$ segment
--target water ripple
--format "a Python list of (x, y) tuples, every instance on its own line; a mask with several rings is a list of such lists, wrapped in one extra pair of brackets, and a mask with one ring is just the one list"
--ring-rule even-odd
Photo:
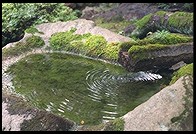
[(153, 74), (149, 72), (142, 72), (142, 71), (135, 73), (130, 73), (123, 75), (112, 75), (109, 70), (110, 69), (102, 70), (98, 70), (94, 69), (89, 71), (86, 73), (86, 82), (88, 86), (88, 88), (87, 88), (89, 92), (88, 97), (90, 97), (90, 99), (96, 103), (103, 103), (105, 104), (101, 112), (102, 112), (102, 117), (104, 121), (115, 119), (118, 115), (117, 111), (118, 105), (116, 99), (118, 94), (117, 90), (119, 89), (119, 84), (131, 82), (144, 81), (152, 81), (163, 78), (162, 77), (162, 76), (158, 74)]

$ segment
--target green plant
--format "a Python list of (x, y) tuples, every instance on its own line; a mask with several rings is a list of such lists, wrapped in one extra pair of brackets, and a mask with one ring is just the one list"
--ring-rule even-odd
[(158, 29), (158, 31), (154, 33), (146, 38), (140, 41), (138, 41), (138, 44), (151, 44), (156, 43), (167, 44), (171, 44), (184, 43), (191, 42), (193, 41), (193, 37), (188, 36), (180, 34), (172, 33), (171, 33), (168, 31), (164, 30), (160, 31)]
[(120, 49), (127, 51), (131, 46), (135, 45), (136, 42), (131, 41), (129, 42), (124, 42), (120, 43), (120, 47), (119, 45)]
[[(111, 46), (109, 45), (106, 49), (107, 43), (106, 39), (102, 36), (98, 35), (92, 35), (89, 33), (81, 35), (79, 34), (74, 34), (74, 33), (76, 29), (73, 29), (69, 31), (56, 33), (52, 35), (49, 42), (51, 47), (56, 50), (61, 50), (70, 51), (74, 52), (79, 53), (90, 56), (97, 57), (103, 56), (103, 55), (106, 51), (105, 58), (112, 58), (116, 59), (118, 58), (114, 55), (118, 52), (117, 48), (119, 47), (112, 47), (112, 45), (110, 50), (108, 47)], [(109, 53), (109, 51), (114, 51), (113, 53)]]
[(119, 43), (108, 43), (106, 46), (105, 51), (104, 49), (105, 53), (103, 54), (104, 58), (112, 60), (117, 61), (118, 57), (119, 47)]
[(171, 82), (170, 80), (170, 84), (172, 84), (176, 82), (180, 77), (187, 75), (193, 75), (193, 63), (189, 64), (188, 64), (182, 67), (177, 71), (173, 73), (173, 76)]
[(100, 56), (104, 53), (104, 49), (105, 49), (107, 43), (106, 39), (102, 36), (98, 35), (94, 35), (90, 36), (89, 38), (87, 38), (85, 43), (84, 44), (84, 49), (86, 50), (86, 54), (92, 56)]
[(81, 43), (82, 40), (86, 39), (92, 35), (89, 33), (81, 35), (79, 34), (75, 34), (73, 33), (77, 30), (74, 28), (71, 29), (71, 30), (64, 32), (54, 33), (51, 37), (49, 41), (50, 42), (50, 46), (54, 49), (57, 50), (63, 50), (70, 51), (68, 50), (73, 49), (75, 43), (73, 43), (79, 41)]
[(2, 6), (2, 43), (4, 47), (7, 43), (19, 40), (24, 34), (25, 29), (26, 29), (31, 26), (38, 24), (49, 22), (66, 21), (76, 19), (78, 14), (78, 13), (74, 11), (70, 8), (66, 6), (62, 3), (3, 3)]
[(38, 48), (44, 46), (45, 44), (43, 40), (40, 36), (32, 36), (26, 39), (26, 43), (29, 47), (34, 48)]
[(39, 31), (39, 30), (34, 27), (31, 27), (27, 29), (24, 31), (27, 33), (35, 34), (36, 33), (44, 34), (44, 33)]

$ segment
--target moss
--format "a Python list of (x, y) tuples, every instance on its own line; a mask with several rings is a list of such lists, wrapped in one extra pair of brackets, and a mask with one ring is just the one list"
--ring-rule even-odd
[(168, 22), (169, 26), (172, 26), (176, 28), (182, 28), (182, 27), (186, 28), (192, 26), (193, 28), (193, 13), (183, 12), (176, 12), (172, 14), (169, 18)]
[(130, 41), (128, 42), (124, 42), (120, 43), (120, 47), (119, 45), (120, 49), (127, 51), (128, 51), (128, 49), (132, 46), (137, 44), (138, 43), (134, 41)]
[(154, 33), (150, 35), (145, 38), (140, 40), (141, 39), (134, 40), (136, 41), (124, 42), (120, 44), (120, 48), (124, 50), (128, 50), (131, 46), (136, 45), (140, 46), (150, 44), (163, 44), (168, 45), (182, 43), (192, 42), (193, 41), (193, 37), (192, 36), (188, 36), (183, 34), (171, 33), (167, 31), (164, 30), (160, 31), (159, 30)]
[(193, 37), (192, 36), (182, 35), (184, 34), (171, 33), (167, 31), (163, 30), (162, 31), (158, 31), (147, 37), (142, 40), (140, 40), (139, 39), (138, 44), (146, 45), (147, 44), (153, 44), (157, 43), (169, 45), (170, 44), (184, 43), (191, 42), (193, 41)]
[(184, 114), (186, 113), (185, 109), (179, 116), (175, 117), (172, 118), (171, 121), (173, 123), (178, 121), (182, 119)]
[(189, 64), (188, 64), (182, 67), (177, 71), (173, 73), (173, 75), (172, 79), (170, 83), (171, 84), (175, 83), (180, 77), (187, 75), (193, 75), (193, 63)]
[[(145, 16), (141, 19), (136, 22), (135, 25), (137, 26), (135, 30), (131, 33), (131, 37), (136, 37), (141, 39), (142, 38), (146, 37), (146, 34), (151, 31), (152, 32), (156, 31), (157, 30), (165, 30), (176, 33), (180, 33), (189, 35), (193, 35), (193, 13), (183, 12), (177, 12), (173, 13), (161, 11), (159, 11), (154, 14), (149, 14)], [(155, 18), (155, 22), (154, 20)]]
[(160, 49), (166, 48), (166, 46), (162, 44), (150, 44), (141, 46), (137, 45), (133, 45), (128, 51), (129, 55), (134, 59), (140, 60), (148, 58), (152, 57), (151, 56), (149, 53), (153, 51), (162, 50)]
[(117, 118), (113, 120), (106, 124), (105, 131), (123, 131), (124, 129), (124, 125), (125, 121), (121, 118)]
[(118, 59), (119, 43), (108, 43), (104, 37), (99, 35), (92, 35), (89, 33), (81, 35), (77, 34), (74, 34), (74, 31), (73, 31), (69, 30), (71, 31), (62, 32), (53, 34), (50, 39), (50, 45), (53, 49), (58, 50), (62, 50), (74, 52), (93, 57), (97, 57), (106, 59), (112, 61), (116, 60)]
[(105, 49), (105, 53), (103, 54), (104, 58), (112, 60), (117, 61), (118, 57), (119, 47), (119, 43), (111, 43), (107, 44), (107, 45)]
[(44, 34), (44, 33), (39, 31), (39, 30), (34, 27), (31, 27), (27, 29), (24, 31), (27, 33), (35, 34), (36, 33)]
[(73, 43), (71, 42), (80, 41), (87, 38), (91, 36), (91, 34), (89, 33), (81, 35), (79, 34), (75, 34), (73, 33), (77, 30), (74, 28), (71, 29), (71, 30), (64, 32), (54, 33), (51, 37), (49, 41), (51, 47), (56, 50), (68, 50), (72, 49), (71, 45)]
[(104, 51), (107, 44), (107, 42), (103, 36), (97, 35), (93, 35), (89, 37), (84, 44), (84, 49), (86, 50), (86, 54), (90, 56), (98, 56), (102, 55), (105, 51)]
[(151, 13), (145, 16), (141, 19), (136, 22), (137, 28), (140, 28), (138, 29), (142, 28), (148, 24), (153, 14)]
[(26, 43), (29, 47), (34, 48), (38, 48), (44, 46), (45, 44), (43, 40), (40, 36), (32, 36), (26, 39)]
[(9, 57), (18, 56), (23, 53), (30, 51), (35, 48), (39, 48), (43, 46), (44, 46), (45, 43), (44, 42), (41, 37), (37, 36), (32, 36), (28, 38), (27, 37), (26, 42), (19, 42), (13, 47), (3, 49), (3, 57), (5, 58)]

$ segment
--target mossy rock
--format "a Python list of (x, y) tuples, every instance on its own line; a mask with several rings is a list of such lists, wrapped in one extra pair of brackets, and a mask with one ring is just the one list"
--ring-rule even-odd
[(135, 41), (121, 43), (120, 48), (123, 50), (127, 51), (131, 46), (136, 45), (143, 46), (141, 45), (155, 44), (159, 44), (170, 45), (174, 44), (183, 43), (193, 42), (193, 38), (192, 36), (184, 35), (185, 34), (171, 33), (169, 32), (164, 30), (160, 31), (159, 30), (154, 33), (153, 33), (145, 38), (140, 40), (141, 39), (139, 39)]
[(181, 12), (176, 12), (172, 14), (171, 14), (168, 20), (168, 27), (169, 27), (168, 29), (173, 32), (177, 32), (191, 35), (193, 34), (193, 13)]
[(84, 48), (86, 51), (86, 55), (93, 56), (99, 56), (103, 54), (106, 46), (107, 45), (107, 41), (106, 40), (103, 36), (97, 35), (93, 35), (89, 37), (84, 44)]
[(23, 53), (30, 51), (35, 48), (39, 48), (45, 45), (45, 44), (42, 38), (38, 36), (32, 36), (26, 39), (26, 41), (22, 42), (20, 42), (16, 43), (14, 47), (11, 47), (3, 49), (3, 56), (4, 58), (18, 56), (22, 54)]
[(164, 11), (159, 11), (153, 14), (149, 14), (145, 16), (141, 19), (139, 20), (135, 23), (136, 27), (136, 29), (131, 33), (131, 37), (143, 38), (146, 37), (146, 34), (151, 31), (151, 32), (155, 32), (157, 30), (166, 30), (171, 32), (185, 34), (189, 35), (193, 35), (193, 13), (185, 12), (177, 12), (173, 13)]
[(115, 61), (113, 62), (117, 61), (118, 57), (119, 49), (120, 51), (119, 44), (120, 43), (111, 43), (107, 44), (107, 45), (105, 49), (105, 53), (103, 54), (104, 58), (109, 59)]
[(173, 75), (172, 79), (170, 83), (171, 84), (175, 83), (180, 77), (187, 75), (192, 75), (193, 77), (193, 63), (189, 64), (188, 64), (182, 67), (177, 71), (173, 73)]
[(62, 50), (76, 53), (81, 54), (92, 57), (100, 58), (116, 62), (118, 58), (118, 53), (120, 49), (119, 47), (120, 43), (108, 43), (104, 37), (100, 35), (93, 35), (89, 33), (81, 35), (79, 34), (74, 34), (75, 30), (71, 30), (69, 31), (56, 33), (52, 35), (49, 42), (50, 42), (50, 46), (55, 50)]
[(34, 27), (31, 27), (27, 29), (24, 31), (27, 33), (35, 34), (36, 33), (44, 34), (44, 33), (39, 31), (39, 30)]
[(160, 50), (164, 48), (166, 48), (168, 47), (162, 44), (149, 44), (147, 45), (142, 46), (138, 45), (133, 45), (128, 51), (129, 55), (133, 58), (132, 59), (136, 60), (140, 60), (144, 59), (152, 57), (151, 56), (151, 55), (150, 53), (154, 51)]
[(54, 33), (50, 38), (49, 42), (51, 47), (55, 50), (65, 50), (70, 51), (68, 50), (73, 49), (74, 43), (72, 42), (77, 42), (77, 41), (81, 42), (82, 40), (86, 39), (92, 35), (89, 33), (81, 35), (79, 34), (75, 34), (73, 33), (77, 30), (74, 28), (71, 29), (71, 30), (64, 32)]

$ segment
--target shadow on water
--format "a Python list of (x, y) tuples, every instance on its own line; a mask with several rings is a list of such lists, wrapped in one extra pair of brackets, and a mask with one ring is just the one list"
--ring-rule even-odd
[(14, 75), (13, 79), (13, 83), (17, 92), (25, 96), (26, 99), (36, 107), (53, 113), (72, 120), (79, 124), (83, 120), (85, 124), (92, 125), (98, 124), (110, 120), (112, 120), (123, 115), (132, 110), (137, 106), (151, 97), (169, 83), (170, 76), (164, 75), (162, 79), (161, 75), (146, 72), (130, 73), (120, 66), (116, 66), (102, 62), (71, 55), (54, 53), (52, 54), (40, 54), (30, 55), (10, 67), (9, 72)]

